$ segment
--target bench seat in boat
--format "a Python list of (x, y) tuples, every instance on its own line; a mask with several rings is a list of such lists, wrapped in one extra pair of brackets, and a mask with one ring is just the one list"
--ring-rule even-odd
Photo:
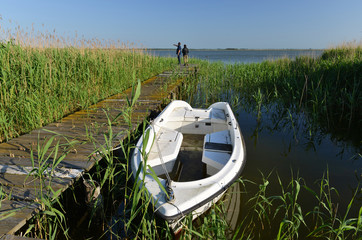
[[(165, 174), (165, 172), (162, 166), (161, 155), (165, 164), (167, 171), (171, 172), (173, 168), (180, 150), (183, 139), (183, 135), (180, 132), (168, 129), (161, 129), (159, 133), (156, 137), (155, 141), (152, 146), (148, 156), (147, 165), (151, 166), (154, 171), (155, 171), (156, 175), (160, 175)], [(157, 143), (161, 152), (161, 154), (158, 150)]]
[(232, 148), (230, 136), (228, 129), (223, 131), (215, 132), (214, 133), (206, 134), (204, 138), (204, 147), (203, 151), (202, 162), (206, 164), (207, 170), (207, 175), (213, 175), (215, 174), (224, 167), (230, 158), (232, 152)]

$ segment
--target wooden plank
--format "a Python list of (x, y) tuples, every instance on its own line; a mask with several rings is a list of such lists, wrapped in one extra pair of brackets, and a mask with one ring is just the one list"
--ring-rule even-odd
[[(54, 135), (59, 135), (59, 137), (66, 139), (73, 139), (81, 141), (85, 141), (87, 140), (87, 136), (86, 131), (87, 131), (93, 135), (103, 135), (103, 134), (108, 132), (109, 131), (108, 127), (101, 127), (97, 129), (91, 128), (80, 127), (70, 128), (66, 128), (66, 126), (46, 126), (41, 130), (37, 130), (30, 133), (20, 138), (23, 139), (28, 139), (33, 143), (37, 143), (38, 138), (38, 134), (40, 136), (39, 139), (43, 139), (41, 140), (48, 139)], [(128, 126), (124, 125), (125, 126), (112, 126), (112, 131), (115, 132), (121, 132), (125, 130), (127, 130)]]
[(78, 133), (78, 137), (84, 138), (85, 137), (87, 132), (101, 134), (109, 132), (110, 128), (113, 132), (117, 132), (121, 131), (126, 130), (128, 126), (124, 123), (122, 125), (118, 124), (113, 125), (109, 128), (108, 123), (99, 121), (101, 122), (94, 122), (94, 124), (87, 127), (80, 125), (81, 126), (76, 126), (74, 125), (70, 122), (63, 122), (56, 125), (49, 125), (43, 128), (41, 135), (46, 134), (50, 135), (55, 133), (59, 135), (70, 136), (72, 136), (77, 137), (76, 133), (77, 135)]
[(21, 187), (29, 189), (30, 188), (39, 188), (41, 185), (46, 186), (50, 184), (50, 181), (53, 187), (58, 189), (63, 186), (67, 186), (71, 183), (72, 179), (66, 178), (57, 178), (55, 177), (51, 179), (51, 181), (49, 179), (44, 179), (44, 183), (43, 181), (41, 184), (39, 179), (34, 177), (34, 176), (21, 175), (7, 174), (0, 174), (0, 185), (3, 187), (7, 186), (8, 187)]
[[(65, 159), (59, 165), (59, 167), (74, 168), (83, 168), (87, 170), (93, 165), (95, 161), (100, 159), (101, 155), (95, 153), (94, 147), (89, 145), (85, 145), (83, 149), (75, 149), (68, 153)], [(20, 164), (20, 166), (31, 166), (32, 162), (31, 161), (30, 154), (26, 153), (22, 151), (12, 151), (12, 154), (2, 153), (0, 155), (0, 163), (5, 164), (11, 163), (14, 164)], [(37, 163), (37, 158), (35, 155), (34, 162)], [(49, 158), (49, 162), (53, 162), (53, 158)]]
[(68, 168), (60, 167), (56, 164), (52, 165), (48, 165), (47, 162), (45, 162), (39, 165), (30, 166), (8, 165), (0, 164), (0, 174), (3, 174), (4, 176), (9, 175), (22, 175), (27, 176), (32, 175), (36, 176), (36, 175), (48, 177), (59, 178), (73, 179), (77, 178), (83, 173), (83, 169)]
[[(49, 154), (58, 145), (60, 154), (67, 153), (65, 159), (58, 165), (60, 174), (68, 174), (67, 169), (64, 173), (64, 168), (83, 171), (89, 171), (94, 164), (102, 158), (102, 153), (99, 153), (108, 140), (109, 130), (108, 124), (111, 119), (113, 138), (110, 146), (117, 147), (127, 136), (128, 131), (133, 131), (148, 118), (152, 112), (161, 110), (161, 106), (173, 91), (177, 91), (177, 86), (181, 81), (170, 80), (169, 76), (175, 75), (169, 71), (142, 82), (142, 92), (137, 102), (133, 107), (129, 123), (125, 121), (124, 116), (127, 112), (127, 99), (131, 98), (132, 89), (128, 89), (122, 92), (91, 106), (87, 109), (73, 113), (56, 122), (4, 143), (0, 144), (0, 173), (0, 186), (2, 190), (9, 197), (20, 201), (14, 201), (9, 199), (1, 201), (0, 214), (0, 237), (6, 234), (11, 237), (32, 215), (39, 206), (34, 203), (19, 200), (36, 200), (42, 185), (50, 186), (54, 190), (59, 190), (63, 191), (74, 182), (79, 175), (69, 178), (58, 177), (51, 180), (47, 179), (42, 183), (33, 176), (25, 175), (33, 163), (38, 164), (38, 144), (43, 146), (54, 135), (54, 140), (45, 155), (49, 158), (46, 163), (52, 163), (54, 156)], [(15, 209), (19, 210), (7, 219), (1, 218)], [(179, 71), (184, 71), (185, 67), (181, 67)], [(163, 87), (166, 81), (168, 89)], [(10, 172), (18, 174), (10, 174)]]
[[(44, 189), (40, 192), (40, 188), (26, 188), (20, 187), (6, 186), (2, 186), (2, 190), (11, 200), (28, 201), (34, 201), (37, 199), (41, 199), (41, 196), (45, 196), (46, 195), (51, 198), (56, 197), (53, 193), (59, 190), (60, 189), (64, 190), (71, 185), (69, 181), (69, 184), (65, 184), (60, 186), (55, 186), (51, 185), (51, 189), (53, 190), (48, 190)], [(63, 192), (62, 190), (60, 193)]]
[[(83, 157), (83, 160), (77, 160), (77, 158), (69, 158), (67, 157), (66, 159), (61, 162), (57, 165), (61, 168), (67, 168), (82, 169), (86, 168), (89, 164), (88, 162), (89, 158), (87, 157)], [(0, 164), (3, 165), (15, 165), (27, 167), (32, 166), (32, 161), (29, 157), (27, 158), (13, 157), (5, 156), (0, 156)], [(34, 162), (36, 166), (38, 164), (38, 160), (36, 158)], [(48, 163), (52, 163), (53, 159), (52, 158), (47, 161)]]
[(3, 236), (5, 234), (13, 234), (23, 226), (30, 217), (40, 208), (40, 204), (35, 203), (31, 202), (23, 201), (3, 200), (1, 201), (0, 214), (0, 236)]
[[(0, 156), (15, 157), (26, 158), (30, 158), (31, 154), (28, 148), (20, 149), (8, 149), (0, 147)], [(93, 153), (96, 149), (93, 145), (87, 144), (89, 145), (77, 145), (69, 146), (66, 148), (67, 156), (70, 154), (89, 154)], [(96, 142), (98, 147), (100, 144), (104, 144), (104, 138), (100, 137), (98, 138), (94, 138), (95, 140), (99, 140), (99, 142)], [(52, 151), (54, 147), (55, 146), (52, 146), (45, 155), (47, 158), (49, 155), (51, 150)], [(33, 154), (34, 158), (37, 158), (38, 154), (37, 156), (36, 148), (35, 147)], [(61, 156), (59, 155), (63, 153), (62, 148), (59, 148), (58, 156)]]
[[(7, 235), (4, 235), (4, 236), (0, 238), (0, 240), (35, 240), (35, 238), (30, 238), (21, 236), (9, 235), (5, 234)], [(40, 240), (38, 237), (37, 240)]]
[[(59, 149), (74, 148), (78, 147), (82, 148), (82, 146), (92, 144), (92, 139), (97, 139), (99, 140), (104, 139), (105, 135), (108, 139), (110, 133), (109, 129), (103, 128), (99, 128), (97, 132), (90, 130), (86, 136), (82, 136), (81, 133), (73, 132), (69, 131), (65, 132), (64, 128), (55, 128), (47, 127), (43, 134), (41, 138), (35, 140), (30, 137), (36, 137), (36, 134), (33, 133), (25, 137), (13, 139), (7, 143), (12, 147), (0, 145), (0, 151), (3, 150), (14, 151), (18, 150), (30, 153), (32, 149), (37, 150), (38, 142), (42, 146), (49, 141), (51, 137), (54, 137), (51, 147), (58, 145)], [(125, 134), (126, 127), (112, 127), (112, 136), (116, 139), (122, 139), (122, 135), (126, 135)], [(51, 133), (47, 131), (52, 131)]]

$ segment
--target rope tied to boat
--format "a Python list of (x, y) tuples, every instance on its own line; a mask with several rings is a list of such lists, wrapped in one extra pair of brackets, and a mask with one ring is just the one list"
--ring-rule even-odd
[[(172, 181), (169, 175), (165, 164), (161, 153), (161, 150), (158, 143), (157, 138), (155, 138), (156, 145), (158, 154), (160, 158), (162, 167), (165, 173), (167, 179), (166, 180), (165, 189), (166, 187), (166, 196), (167, 202), (171, 202), (175, 199), (173, 190), (171, 186)], [(155, 136), (157, 136), (154, 127), (154, 125), (151, 121), (151, 126), (154, 132)], [(160, 127), (159, 125), (160, 129), (162, 129), (161, 125)]]

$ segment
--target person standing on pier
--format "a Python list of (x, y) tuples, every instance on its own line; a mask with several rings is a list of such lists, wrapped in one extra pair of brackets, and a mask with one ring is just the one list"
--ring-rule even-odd
[(184, 48), (182, 50), (183, 58), (184, 62), (184, 66), (187, 66), (188, 64), (188, 58), (189, 50), (186, 45), (187, 44), (184, 44)]
[(181, 64), (181, 58), (180, 60), (181, 56), (181, 44), (179, 41), (177, 46), (176, 44), (173, 45), (177, 47), (177, 48), (176, 52), (179, 64)]

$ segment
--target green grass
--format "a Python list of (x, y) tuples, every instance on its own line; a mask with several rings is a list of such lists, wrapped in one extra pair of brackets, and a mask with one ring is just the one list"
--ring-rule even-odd
[[(1, 87), (0, 98), (1, 110), (0, 114), (2, 141), (21, 133), (55, 120), (72, 111), (86, 107), (97, 101), (131, 86), (133, 78), (145, 79), (166, 68), (171, 67), (171, 60), (154, 58), (143, 54), (124, 50), (58, 48), (44, 49), (26, 48), (8, 43), (2, 46), (0, 56), (1, 65), (0, 79)], [(259, 114), (262, 107), (268, 103), (277, 102), (284, 106), (290, 117), (294, 110), (305, 112), (307, 116), (328, 131), (361, 129), (360, 119), (361, 111), (360, 101), (361, 97), (361, 49), (330, 49), (317, 59), (302, 57), (294, 61), (286, 59), (258, 64), (242, 64), (228, 65), (199, 61), (200, 70), (197, 81), (192, 77), (188, 78), (183, 87), (184, 98), (197, 106), (207, 106), (212, 102), (220, 100), (233, 102), (236, 106), (246, 99), (254, 103), (249, 105)], [(247, 209), (235, 231), (230, 233), (225, 214), (225, 206), (222, 200), (193, 224), (188, 215), (184, 221), (185, 230), (180, 239), (304, 239), (360, 239), (362, 232), (362, 209), (360, 205), (356, 215), (351, 210), (359, 199), (361, 189), (358, 186), (346, 209), (338, 209), (339, 191), (330, 185), (328, 170), (324, 175), (312, 185), (307, 185), (302, 177), (291, 174), (290, 180), (283, 182), (276, 172), (266, 175), (262, 173), (257, 182), (240, 178), (237, 184), (241, 184), (244, 189), (240, 193), (244, 199), (243, 209)], [(105, 226), (115, 212), (117, 204), (124, 203), (124, 217), (116, 220), (123, 223), (127, 237), (141, 239), (170, 239), (172, 235), (165, 222), (155, 219), (152, 205), (145, 189), (139, 188), (140, 182), (132, 182), (128, 162), (135, 141), (142, 133), (142, 129), (133, 133), (130, 128), (127, 133), (127, 139), (121, 143), (121, 153), (119, 157), (108, 151), (111, 144), (96, 148), (106, 154), (103, 159), (87, 177), (100, 182), (104, 199)], [(39, 198), (44, 204), (35, 221), (28, 226), (27, 236), (42, 237), (48, 239), (55, 238), (63, 233), (65, 237), (70, 237), (67, 232), (72, 232), (74, 226), (67, 224), (65, 216), (66, 210), (59, 201), (48, 197), (41, 191)], [(132, 116), (132, 108), (137, 98), (129, 99), (129, 109), (121, 116), (130, 123)], [(44, 180), (43, 170), (47, 165), (34, 166), (34, 172), (39, 179)], [(110, 131), (105, 137), (110, 144), (115, 135), (111, 129), (112, 118), (109, 122)], [(304, 205), (304, 198), (314, 202), (312, 210)], [(47, 142), (37, 151), (47, 153)], [(55, 149), (49, 154), (64, 156)], [(49, 155), (41, 154), (43, 159), (48, 159)], [(96, 219), (88, 218), (89, 225)], [(113, 236), (117, 237), (119, 233), (115, 232)], [(350, 139), (348, 133), (345, 138)], [(249, 191), (255, 187), (256, 191)], [(112, 230), (106, 227), (106, 231)]]
[(114, 94), (119, 93), (131, 86), (134, 74), (137, 79), (145, 80), (172, 67), (175, 62), (174, 59), (154, 57), (145, 54), (140, 50), (129, 49), (77, 48), (73, 47), (55, 48), (41, 48), (25, 47), (8, 42), (0, 44), (0, 141), (4, 141), (57, 120), (70, 113), (86, 107)]
[[(337, 190), (331, 186), (327, 170), (325, 174), (311, 186), (307, 185), (302, 177), (292, 175), (290, 180), (285, 183), (282, 182), (276, 172), (272, 172), (267, 176), (261, 175), (261, 182), (254, 182), (243, 179), (239, 179), (243, 185), (246, 192), (242, 193), (249, 200), (243, 205), (243, 209), (247, 209), (244, 214), (243, 219), (235, 236), (245, 239), (263, 239), (267, 238), (272, 239), (359, 239), (362, 232), (362, 209), (360, 206), (358, 215), (351, 215), (350, 210), (352, 205), (359, 201), (356, 196), (361, 190), (357, 187), (348, 207), (345, 212), (338, 209), (338, 201), (340, 197)], [(306, 199), (316, 205), (312, 208), (308, 208), (305, 204)], [(247, 189), (258, 188), (256, 192), (252, 191), (248, 194)]]
[[(198, 106), (207, 106), (212, 102), (221, 100), (232, 102), (243, 99), (247, 102), (255, 102), (259, 112), (261, 104), (265, 106), (269, 103), (277, 103), (292, 111), (304, 112), (310, 120), (316, 123), (325, 131), (331, 133), (337, 138), (351, 141), (358, 146), (362, 132), (361, 118), (362, 112), (362, 107), (360, 103), (362, 99), (362, 51), (360, 46), (353, 47), (343, 46), (338, 48), (326, 50), (320, 58), (299, 57), (294, 60), (284, 59), (253, 64), (237, 64), (225, 65), (221, 62), (217, 63), (200, 62), (199, 81), (197, 82), (191, 80), (185, 88), (187, 99)], [(192, 93), (192, 89), (197, 89), (197, 94)]]
[[(300, 57), (295, 60), (284, 59), (273, 61), (267, 61), (257, 64), (242, 64), (226, 65), (220, 63), (199, 62), (200, 69), (197, 81), (190, 79), (184, 86), (184, 98), (194, 106), (207, 107), (214, 101), (229, 101), (235, 109), (241, 106), (255, 113), (257, 121), (261, 121), (262, 111), (273, 111), (277, 121), (282, 121), (281, 116), (290, 123), (290, 128), (296, 141), (296, 124), (293, 113), (302, 113), (308, 125), (307, 129), (309, 138), (313, 139), (316, 130), (331, 134), (332, 139), (342, 140), (351, 142), (356, 149), (360, 149), (361, 143), (361, 107), (359, 103), (361, 99), (362, 62), (361, 47), (342, 46), (335, 49), (326, 50), (320, 58)], [(262, 183), (252, 183), (258, 188), (250, 192), (250, 196), (246, 196), (247, 203), (242, 209), (250, 209), (241, 221), (240, 228), (236, 230), (235, 239), (263, 239), (267, 238), (282, 239), (302, 239), (306, 238), (315, 239), (358, 239), (361, 234), (362, 210), (359, 205), (361, 193), (360, 187), (354, 189), (355, 193), (346, 207), (341, 205), (337, 190), (331, 186), (328, 173), (313, 186), (307, 186), (302, 177), (293, 178), (288, 182), (283, 183), (280, 179), (273, 181), (261, 174)], [(305, 202), (306, 198), (316, 206), (310, 210)], [(246, 185), (250, 185), (250, 181), (246, 179), (239, 179)], [(279, 193), (270, 190), (276, 188), (280, 189)]]

